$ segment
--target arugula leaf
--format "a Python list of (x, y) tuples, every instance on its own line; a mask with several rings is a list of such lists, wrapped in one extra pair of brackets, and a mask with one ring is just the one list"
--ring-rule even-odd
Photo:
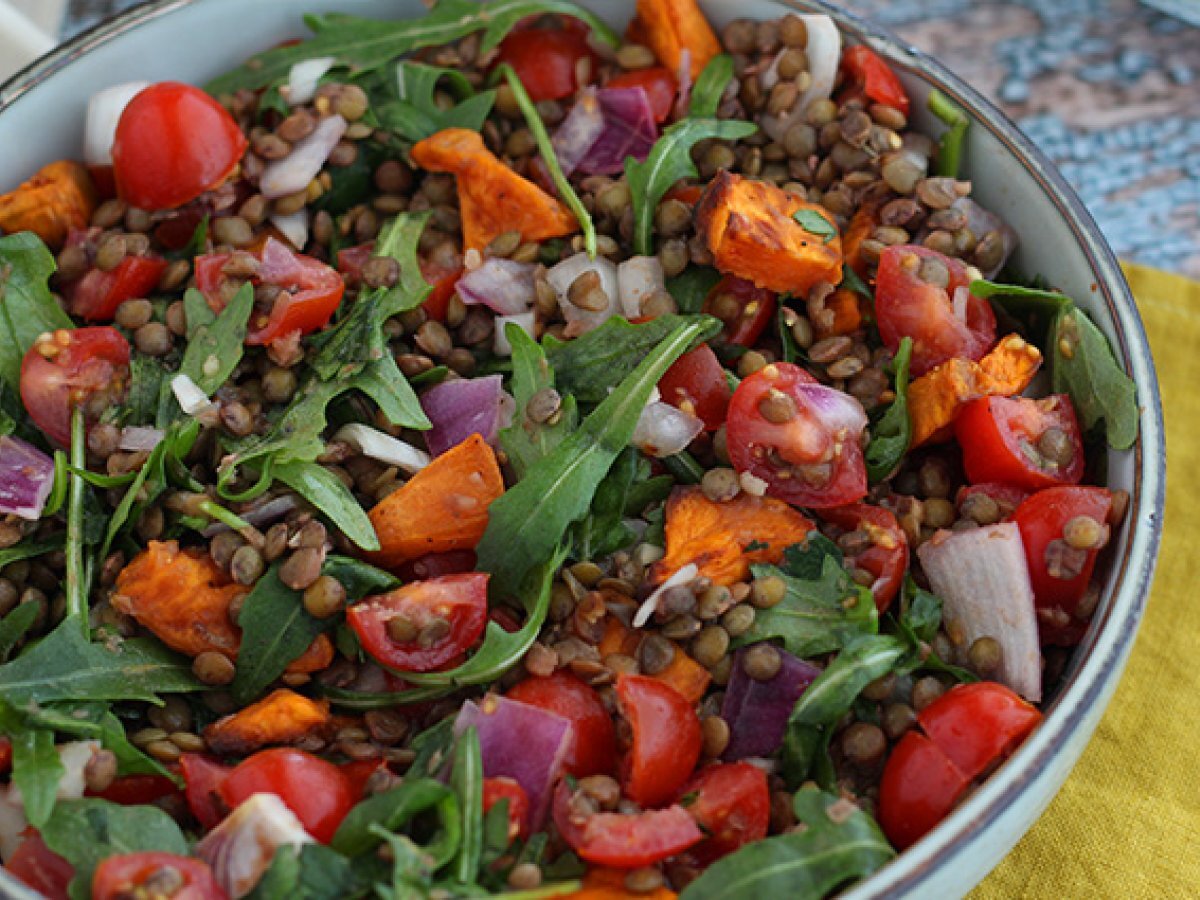
[(942, 621), (943, 601), (934, 594), (918, 587), (909, 575), (904, 584), (904, 601), (899, 619), (900, 624), (910, 630), (913, 635), (922, 641), (931, 642), (936, 635)]
[(43, 827), (52, 814), (55, 804), (58, 785), (66, 771), (55, 747), (53, 731), (36, 728), (21, 728), (10, 732), (7, 722), (5, 730), (10, 734), (12, 745), (12, 781), (20, 789), (24, 813), (30, 824), (37, 828)]
[(677, 483), (687, 485), (699, 484), (702, 480), (705, 469), (688, 451), (684, 450), (677, 453), (664, 457), (660, 460), (667, 471)]
[(52, 537), (39, 539), (28, 537), (16, 544), (0, 550), (0, 569), (14, 562), (39, 556), (62, 548), (64, 542), (62, 534)]
[(912, 438), (912, 425), (908, 410), (909, 367), (912, 349), (912, 339), (906, 336), (902, 340), (897, 352), (888, 368), (894, 375), (895, 399), (882, 415), (876, 420), (871, 429), (871, 436), (864, 455), (867, 473), (872, 484), (885, 479), (895, 470), (907, 452)]
[[(496, 90), (489, 90), (476, 95), (474, 88), (462, 73), (457, 70), (406, 60), (399, 63), (397, 70), (397, 80), (399, 99), (382, 104), (375, 109), (380, 125), (397, 133), (405, 140), (415, 143), (439, 131), (449, 128), (462, 128), (479, 132), (488, 116), (495, 101)], [(435, 101), (434, 94), (438, 82), (447, 81), (450, 92), (460, 101), (445, 110)]]
[(460, 884), (470, 884), (475, 881), (479, 869), (484, 840), (483, 803), (483, 779), (484, 775), (479, 737), (475, 727), (470, 727), (460, 735), (456, 743), (450, 778), (450, 784), (456, 795), (462, 816), (462, 835), (454, 868), (454, 874)]
[(703, 335), (705, 327), (701, 321), (679, 326), (648, 355), (581, 424), (578, 430), (529, 470), (524, 478), (490, 505), (488, 526), (477, 548), (479, 569), (492, 573), (491, 585), (497, 596), (513, 595), (519, 587), (526, 572), (550, 559), (568, 527), (587, 512), (597, 486), (617, 456), (626, 447), (650, 393), (668, 367)]
[(504, 330), (511, 344), (513, 371), (511, 387), (515, 402), (513, 423), (499, 433), (500, 442), (519, 479), (523, 477), (530, 467), (560, 444), (575, 428), (578, 418), (575, 398), (569, 395), (562, 397), (557, 419), (553, 422), (533, 422), (526, 414), (529, 403), (535, 394), (555, 387), (555, 372), (548, 362), (542, 348), (519, 326), (509, 323)]
[(348, 859), (334, 850), (321, 844), (310, 843), (302, 846), (284, 845), (277, 848), (269, 868), (247, 896), (247, 900), (278, 900), (285, 897), (294, 900), (337, 900), (362, 894), (366, 886)]
[(52, 815), (41, 831), (47, 846), (70, 862), (76, 872), (69, 889), (72, 900), (86, 900), (90, 897), (93, 872), (98, 864), (109, 857), (147, 851), (159, 851), (184, 856), (189, 854), (188, 844), (177, 824), (161, 809), (149, 805), (123, 806), (98, 799), (82, 799), (58, 803)]
[(582, 560), (601, 559), (636, 540), (636, 533), (624, 522), (626, 499), (638, 471), (639, 452), (630, 446), (621, 453), (597, 488), (588, 514), (573, 530), (575, 555)]
[(867, 877), (895, 857), (895, 852), (870, 816), (856, 808), (847, 816), (831, 816), (834, 805), (848, 802), (812, 786), (798, 790), (793, 799), (794, 810), (803, 828), (786, 834), (754, 842), (715, 862), (683, 890), (679, 900), (739, 900), (746, 897), (787, 897), (791, 900), (820, 900), (853, 881)]
[(810, 209), (801, 209), (793, 214), (793, 219), (807, 232), (823, 239), (822, 243), (827, 243), (837, 236), (837, 228), (819, 213)]
[(111, 645), (87, 642), (78, 622), (69, 616), (48, 635), (16, 659), (0, 667), (0, 693), (8, 703), (19, 706), (69, 700), (137, 700), (158, 703), (158, 694), (203, 690), (204, 686), (193, 677), (189, 663), (156, 642), (145, 639), (130, 639)]
[(710, 292), (721, 280), (723, 276), (714, 268), (706, 266), (690, 265), (679, 274), (666, 280), (665, 287), (675, 301), (680, 312), (686, 314), (697, 314), (702, 312), (704, 302)]
[(689, 111), (689, 115), (695, 118), (715, 118), (723, 95), (734, 75), (733, 58), (729, 54), (723, 53), (713, 57), (705, 67), (692, 87)]
[(1053, 349), (1052, 391), (1069, 393), (1084, 429), (1091, 429), (1103, 420), (1107, 442), (1117, 450), (1130, 449), (1137, 439), (1139, 428), (1139, 408), (1135, 384), (1119, 366), (1106, 337), (1084, 312), (1075, 306), (1062, 308), (1054, 320), (1050, 342)]
[(380, 826), (372, 825), (371, 830), (382, 842), (386, 842), (392, 859), (391, 885), (376, 883), (376, 894), (381, 897), (421, 900), (431, 900), (432, 874), (437, 862), (413, 840), (405, 835), (392, 833)]
[(0, 237), (0, 377), (12, 390), (19, 390), (21, 363), (26, 352), (42, 333), (63, 329), (74, 329), (74, 324), (53, 298), (47, 282), (56, 269), (54, 257), (42, 241), (30, 231)]
[(874, 301), (874, 295), (871, 289), (863, 280), (853, 268), (847, 265), (843, 271), (843, 281), (837, 286), (841, 289), (847, 289), (864, 297), (869, 300)]
[(155, 358), (139, 354), (131, 354), (130, 365), (130, 384), (125, 406), (125, 421), (134, 424), (156, 423), (157, 416), (164, 390), (169, 383), (168, 371), (164, 365)]
[(692, 343), (685, 351), (717, 334), (722, 326), (721, 321), (709, 316), (691, 316), (665, 315), (642, 324), (633, 325), (621, 316), (612, 317), (599, 327), (565, 343), (548, 335), (543, 341), (547, 361), (554, 369), (560, 393), (574, 395), (582, 406), (593, 406), (605, 400), (614, 386), (629, 375), (641, 361), (669, 335), (685, 325), (694, 325), (698, 329)]
[(325, 515), (351, 540), (363, 550), (372, 551), (380, 549), (380, 543), (366, 512), (343, 482), (327, 469), (319, 464), (294, 460), (276, 465), (272, 471), (275, 479), (289, 486)]
[(182, 786), (181, 778), (131, 744), (119, 719), (110, 711), (108, 703), (94, 702), (79, 702), (44, 705), (19, 711), (26, 725), (86, 739), (96, 739), (117, 757), (120, 774), (160, 774)]
[(557, 13), (574, 17), (588, 24), (597, 38), (612, 47), (619, 46), (619, 37), (604, 21), (591, 12), (565, 0), (492, 0), (483, 4), (466, 0), (441, 0), (425, 17), (399, 21), (381, 21), (345, 15), (309, 16), (306, 20), (316, 33), (315, 37), (296, 45), (276, 48), (256, 55), (248, 63), (209, 82), (205, 89), (216, 96), (244, 89), (259, 89), (286, 78), (295, 62), (332, 55), (339, 64), (361, 72), (377, 68), (413, 50), (450, 43), (478, 31), (484, 31), (480, 49), (481, 54), (492, 50), (520, 20), (528, 16), (546, 13)]
[(784, 362), (794, 363), (798, 360), (805, 360), (807, 355), (803, 349), (799, 347), (792, 330), (792, 325), (797, 321), (797, 315), (794, 310), (784, 304), (780, 304), (777, 312), (776, 323), (781, 349), (781, 357)]
[(940, 176), (957, 177), (961, 167), (961, 160), (970, 121), (966, 113), (941, 92), (936, 89), (930, 92), (927, 102), (927, 107), (931, 113), (949, 127), (940, 137), (934, 167), (934, 174)]
[(447, 801), (454, 801), (454, 792), (439, 781), (425, 777), (408, 778), (399, 786), (364, 799), (351, 809), (339, 826), (330, 844), (333, 849), (348, 856), (357, 856), (372, 850), (380, 843), (380, 837), (371, 830), (373, 825), (390, 832), (396, 831), (421, 813), (446, 808)]
[(495, 70), (505, 78), (532, 134), (546, 168), (562, 200), (575, 216), (584, 234), (585, 248), (590, 258), (595, 258), (597, 251), (597, 239), (594, 223), (589, 212), (580, 199), (564, 173), (548, 132), (535, 105), (522, 84), (519, 77), (509, 64), (503, 63)]
[(180, 365), (179, 373), (188, 376), (206, 394), (210, 395), (226, 382), (242, 358), (247, 325), (254, 304), (254, 289), (250, 283), (245, 283), (219, 314), (212, 314), (204, 297), (198, 290), (190, 289), (185, 293), (184, 303), (187, 315), (187, 346)]
[(337, 555), (329, 555), (326, 560), (322, 572), (340, 582), (345, 589), (349, 600), (356, 601), (370, 595), (385, 592), (399, 586), (400, 580), (388, 572), (353, 558)]
[(0, 622), (0, 663), (6, 662), (13, 649), (27, 633), (37, 619), (40, 612), (39, 604), (33, 603), (25, 603), (16, 605)]
[(675, 183), (683, 179), (698, 177), (698, 172), (690, 154), (693, 146), (701, 140), (712, 139), (734, 140), (746, 137), (757, 131), (757, 126), (750, 122), (707, 118), (689, 118), (668, 126), (642, 163), (628, 157), (625, 162), (625, 171), (631, 194), (634, 214), (634, 229), (633, 242), (635, 253), (641, 255), (653, 255), (653, 228), (654, 214), (662, 198)]

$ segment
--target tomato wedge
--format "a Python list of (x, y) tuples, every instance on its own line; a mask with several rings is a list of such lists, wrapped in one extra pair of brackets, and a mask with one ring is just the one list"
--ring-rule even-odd
[(777, 295), (772, 291), (758, 287), (751, 282), (728, 274), (711, 289), (704, 302), (702, 311), (719, 319), (724, 323), (722, 338), (727, 343), (748, 347), (753, 346), (757, 340), (775, 317), (777, 306)]
[[(92, 900), (122, 900), (133, 897), (169, 897), (173, 900), (227, 900), (228, 895), (217, 882), (209, 865), (200, 859), (161, 852), (141, 852), (105, 858), (95, 869), (92, 882)], [(168, 895), (160, 886), (165, 883), (177, 885)]]
[(659, 66), (627, 72), (610, 79), (604, 87), (621, 88), (641, 87), (646, 93), (656, 121), (661, 124), (670, 116), (678, 90), (678, 84), (674, 75), (669, 69)]
[(127, 300), (147, 297), (156, 287), (168, 265), (166, 260), (152, 256), (126, 256), (116, 268), (108, 272), (97, 269), (90, 270), (82, 278), (65, 286), (63, 292), (68, 310), (72, 315), (94, 322), (111, 322), (119, 306)]
[(797, 505), (818, 508), (836, 507), (858, 500), (866, 494), (867, 479), (860, 438), (868, 419), (857, 400), (833, 388), (818, 384), (804, 369), (789, 363), (773, 363), (744, 379), (735, 391), (728, 411), (727, 442), (731, 462), (739, 472), (749, 472), (767, 483), (767, 494)]
[(7, 860), (3, 868), (24, 884), (38, 891), (49, 900), (68, 900), (68, 887), (75, 874), (73, 866), (63, 857), (49, 849), (39, 832), (29, 829), (21, 843)]
[(881, 339), (895, 353), (904, 336), (913, 339), (911, 371), (915, 378), (953, 357), (978, 360), (994, 345), (996, 336), (996, 320), (989, 303), (969, 293), (969, 276), (963, 263), (922, 246), (900, 245), (886, 248), (881, 254), (876, 277), (876, 313)]
[(74, 407), (82, 406), (87, 423), (96, 422), (105, 410), (123, 402), (128, 387), (130, 370), (130, 346), (120, 332), (111, 327), (101, 326), (58, 331), (41, 335), (26, 353), (21, 366), (20, 389), (22, 401), (33, 422), (53, 441), (61, 446), (69, 446), (71, 417)]
[(490, 811), (494, 806), (502, 801), (507, 802), (508, 830), (508, 839), (510, 843), (520, 837), (527, 837), (529, 829), (529, 816), (530, 808), (528, 794), (515, 779), (508, 777), (484, 778), (482, 801), (484, 813)]
[[(498, 63), (507, 63), (514, 69), (531, 100), (535, 102), (564, 99), (591, 81), (591, 73), (595, 72), (597, 59), (595, 53), (588, 44), (586, 32), (574, 27), (568, 26), (561, 28), (526, 28), (513, 31), (500, 43)], [(584, 81), (579, 80), (581, 69), (587, 75)], [(591, 63), (585, 68), (581, 64), (585, 59)]]
[(664, 374), (657, 386), (664, 401), (702, 420), (706, 430), (714, 431), (724, 424), (732, 393), (724, 370), (712, 349), (705, 343), (682, 355)]
[(1077, 484), (1083, 476), (1085, 457), (1083, 443), (1074, 409), (1068, 395), (1057, 394), (1036, 400), (1023, 397), (985, 397), (971, 401), (962, 408), (955, 422), (955, 433), (962, 448), (964, 469), (970, 482), (1001, 482), (1033, 491), (1059, 484)]
[(306, 831), (319, 841), (329, 843), (338, 826), (357, 800), (352, 786), (346, 775), (334, 764), (306, 752), (287, 748), (273, 748), (258, 752), (235, 767), (217, 787), (217, 792), (228, 808), (233, 809), (256, 793), (271, 793), (277, 795), (299, 819)]
[[(322, 328), (330, 321), (344, 294), (345, 284), (337, 271), (319, 260), (292, 251), (276, 239), (269, 237), (255, 256), (259, 264), (257, 274), (251, 279), (252, 283), (273, 285), (281, 290), (267, 313), (256, 309), (251, 315), (246, 341), (250, 345), (268, 345), (288, 339), (297, 334), (307, 334)], [(209, 254), (195, 258), (196, 285), (214, 311), (221, 311), (228, 300), (224, 268), (231, 258), (231, 254)]]
[(348, 609), (346, 617), (367, 653), (384, 665), (400, 671), (423, 672), (436, 670), (475, 645), (482, 634), (487, 620), (487, 573), (468, 573), (442, 576), (407, 584), (386, 594), (368, 598)]
[(699, 757), (702, 741), (699, 719), (693, 707), (678, 691), (659, 680), (643, 675), (618, 675), (616, 690), (621, 710), (631, 727), (632, 745), (620, 761), (621, 781), (625, 795), (645, 807), (659, 806), (672, 800), (691, 774)]
[(185, 797), (192, 814), (205, 832), (219, 824), (228, 811), (219, 795), (219, 788), (232, 769), (205, 755), (185, 752), (180, 759), (181, 773), (185, 782)]
[(891, 751), (880, 781), (878, 813), (878, 821), (890, 841), (901, 850), (910, 846), (936, 826), (952, 809), (969, 784), (969, 780), (929, 738), (917, 731), (909, 731)]
[(248, 140), (230, 114), (213, 98), (199, 88), (176, 82), (163, 82), (148, 87), (136, 95), (123, 110), (117, 125), (112, 151), (114, 175), (119, 196), (132, 206), (147, 210), (173, 209), (222, 184), (238, 165), (248, 145)]
[(849, 96), (861, 95), (874, 102), (893, 107), (907, 116), (910, 109), (909, 98), (895, 73), (879, 55), (865, 45), (856, 45), (846, 49), (842, 58), (842, 67), (848, 82), (846, 90)]
[(884, 613), (901, 588), (909, 557), (907, 538), (894, 515), (883, 507), (860, 503), (821, 510), (821, 517), (846, 532), (852, 532), (861, 537), (861, 548), (845, 549), (845, 565), (849, 570), (862, 569), (874, 576), (871, 588), (878, 611)]
[(612, 720), (595, 690), (576, 676), (560, 668), (549, 676), (530, 676), (517, 683), (506, 695), (510, 699), (526, 703), (568, 719), (572, 725), (570, 745), (564, 757), (563, 770), (573, 776), (581, 778), (591, 775), (612, 773), (616, 767), (616, 733)]
[(688, 852), (700, 863), (706, 865), (746, 844), (762, 839), (767, 835), (770, 815), (770, 794), (765, 773), (760, 768), (745, 762), (711, 765), (699, 771), (682, 789), (680, 801), (708, 837)]

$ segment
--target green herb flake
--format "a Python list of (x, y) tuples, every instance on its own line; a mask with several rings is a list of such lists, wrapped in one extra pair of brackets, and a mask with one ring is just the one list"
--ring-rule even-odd
[(810, 209), (800, 209), (793, 214), (793, 219), (807, 232), (822, 239), (822, 243), (828, 243), (838, 235), (836, 227), (817, 211)]

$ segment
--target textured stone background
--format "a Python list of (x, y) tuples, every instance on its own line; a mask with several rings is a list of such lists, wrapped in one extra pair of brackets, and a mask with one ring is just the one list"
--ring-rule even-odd
[[(848, 6), (935, 56), (999, 104), (1054, 160), (1094, 214), (1119, 256), (1200, 278), (1200, 29), (1130, 0), (849, 0)], [(71, 0), (65, 36), (133, 4), (135, 0)], [(1200, 0), (1178, 0), (1179, 5), (1200, 11)]]

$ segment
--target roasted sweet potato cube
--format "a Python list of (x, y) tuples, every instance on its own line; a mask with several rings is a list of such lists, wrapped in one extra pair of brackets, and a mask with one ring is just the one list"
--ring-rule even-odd
[(679, 72), (685, 51), (688, 55), (688, 65), (692, 79), (697, 78), (711, 59), (723, 51), (719, 40), (695, 0), (637, 0), (637, 18), (642, 25), (635, 32), (642, 35), (661, 63), (673, 72)]
[(31, 178), (9, 193), (0, 195), (0, 231), (7, 233), (30, 231), (36, 234), (53, 250), (61, 248), (70, 229), (87, 227), (96, 205), (96, 193), (88, 172), (81, 164), (66, 159), (47, 164)]
[(204, 736), (211, 750), (216, 754), (246, 755), (267, 746), (295, 744), (309, 735), (325, 733), (332, 720), (328, 700), (315, 701), (285, 688), (276, 690), (265, 698), (209, 725), (204, 731)]

